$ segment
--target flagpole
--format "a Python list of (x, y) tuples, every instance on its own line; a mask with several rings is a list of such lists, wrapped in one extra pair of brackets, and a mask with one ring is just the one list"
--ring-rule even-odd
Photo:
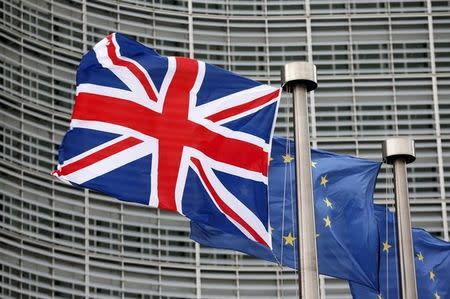
[(383, 158), (385, 162), (393, 165), (394, 171), (395, 199), (397, 235), (399, 270), (401, 287), (399, 288), (401, 293), (399, 298), (417, 299), (417, 292), (416, 277), (411, 225), (406, 164), (413, 162), (415, 158), (414, 140), (407, 138), (391, 138), (383, 141)]
[(311, 160), (309, 130), (308, 105), (307, 92), (317, 88), (317, 83), (315, 65), (305, 62), (294, 62), (284, 65), (281, 71), (281, 78), (283, 89), (293, 92), (294, 110), (294, 124), (296, 157), (295, 158), (296, 169), (297, 221), (298, 235), (297, 250), (299, 265), (298, 278), (300, 298), (307, 299), (319, 299), (319, 285), (316, 242), (316, 234), (315, 225), (312, 178), (311, 171)]

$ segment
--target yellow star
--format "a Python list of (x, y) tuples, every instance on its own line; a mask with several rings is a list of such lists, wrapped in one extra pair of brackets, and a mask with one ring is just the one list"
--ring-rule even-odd
[(440, 297), (438, 293), (436, 291), (434, 295), (435, 297), (435, 299), (440, 299)]
[(417, 254), (416, 255), (419, 261), (423, 262), (424, 261), (424, 257), (422, 253), (423, 252), (420, 252)]
[(435, 281), (435, 274), (432, 269), (431, 271), (429, 271), (430, 280)]
[(321, 176), (321, 180), (320, 185), (324, 185), (322, 186), (326, 187), (327, 182), (328, 184), (327, 175), (324, 176)]
[(292, 236), (291, 232), (288, 232), (290, 233), (286, 236), (283, 236), (284, 241), (285, 239), (285, 244), (283, 245), (292, 245), (293, 247), (294, 243), (294, 240), (295, 242), (296, 238)]
[(381, 295), (382, 294), (378, 294), (378, 298), (376, 299), (383, 299)]
[(389, 250), (392, 246), (386, 241), (387, 242), (383, 242), (383, 251), (389, 252)]
[(332, 209), (333, 208), (332, 203), (328, 198), (326, 198), (322, 201), (324, 201), (327, 207)]
[(325, 219), (324, 217), (323, 219), (325, 222), (325, 227), (330, 227), (331, 229), (331, 221), (328, 215)]
[(283, 162), (286, 163), (290, 163), (293, 159), (294, 161), (294, 157), (287, 153), (287, 154), (282, 156), (283, 158)]
[(317, 162), (313, 161), (311, 161), (311, 167), (316, 168)]
[(316, 232), (316, 237), (317, 239), (320, 235), (321, 234), (317, 234)]

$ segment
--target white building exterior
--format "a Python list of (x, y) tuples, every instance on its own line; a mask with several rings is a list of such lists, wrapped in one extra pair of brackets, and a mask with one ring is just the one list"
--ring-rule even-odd
[[(212, 63), (265, 83), (279, 85), (279, 70), (284, 63), (297, 60), (311, 60), (317, 65), (319, 87), (311, 97), (311, 137), (314, 145), (324, 149), (381, 160), (381, 141), (390, 135), (413, 136), (416, 141), (417, 161), (409, 166), (410, 191), (413, 226), (422, 227), (444, 239), (449, 239), (450, 186), (450, 1), (388, 0), (359, 1), (355, 0), (248, 0), (244, 1), (172, 0), (5, 0), (0, 3), (0, 298), (295, 298), (297, 294), (296, 273), (240, 254), (195, 246), (190, 240), (188, 222), (174, 214), (121, 202), (93, 192), (80, 190), (61, 184), (48, 174), (56, 164), (56, 151), (68, 126), (74, 97), (76, 68), (82, 55), (96, 42), (111, 32), (118, 31), (128, 35), (166, 55), (190, 56)], [(331, 278), (321, 278), (323, 298), (350, 298), (346, 282)], [(284, 95), (275, 133), (292, 137), (290, 96)], [(383, 169), (377, 186), (376, 201), (392, 203), (392, 175)]]

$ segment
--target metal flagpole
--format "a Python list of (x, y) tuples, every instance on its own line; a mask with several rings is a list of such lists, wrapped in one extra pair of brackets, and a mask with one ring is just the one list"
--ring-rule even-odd
[(413, 162), (415, 158), (414, 140), (407, 138), (391, 138), (383, 141), (383, 158), (385, 162), (393, 165), (394, 171), (395, 199), (398, 247), (398, 259), (400, 274), (401, 291), (400, 298), (411, 299), (417, 299), (417, 292), (416, 277), (411, 226), (409, 200), (407, 179), (406, 164)]
[(283, 88), (293, 92), (294, 110), (294, 124), (296, 156), (295, 160), (296, 168), (297, 216), (298, 239), (297, 248), (299, 267), (298, 275), (300, 294), (300, 298), (307, 299), (319, 299), (319, 286), (316, 243), (316, 237), (311, 169), (311, 162), (307, 92), (317, 88), (317, 83), (315, 65), (305, 62), (293, 62), (285, 65), (281, 71), (281, 79)]

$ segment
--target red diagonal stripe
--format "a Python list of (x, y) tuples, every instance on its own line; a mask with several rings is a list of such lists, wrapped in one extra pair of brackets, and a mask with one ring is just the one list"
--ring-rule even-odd
[(211, 115), (206, 118), (214, 122), (220, 121), (228, 118), (245, 112), (263, 105), (269, 102), (278, 96), (280, 91), (279, 89), (266, 95), (253, 100), (247, 103), (232, 107)]
[(71, 173), (75, 172), (85, 167), (89, 166), (106, 158), (129, 148), (133, 146), (143, 142), (141, 140), (131, 137), (130, 137), (123, 140), (104, 148), (85, 157), (75, 162), (68, 164), (67, 166), (63, 166), (61, 170), (56, 172), (59, 175), (67, 175)]
[[(260, 173), (266, 177), (268, 173), (268, 153), (263, 150), (260, 146), (244, 141), (237, 139), (227, 138), (219, 134), (212, 135), (214, 134), (206, 128), (200, 128), (194, 133), (195, 139), (192, 140), (197, 143), (195, 144), (192, 142), (186, 144), (199, 150), (212, 159), (217, 161)], [(202, 136), (206, 136), (209, 137), (202, 142), (201, 141)]]
[(114, 43), (112, 38), (112, 34), (107, 36), (108, 41), (107, 48), (108, 55), (112, 61), (116, 65), (123, 66), (129, 69), (139, 81), (145, 90), (147, 94), (150, 99), (156, 102), (157, 98), (147, 78), (143, 72), (134, 64), (128, 61), (122, 59), (117, 56), (116, 51), (116, 47)]
[(250, 233), (257, 242), (269, 247), (269, 246), (259, 234), (243, 219), (231, 208), (224, 202), (216, 192), (207, 177), (199, 160), (195, 158), (191, 158), (191, 162), (192, 161), (199, 171), (200, 176), (206, 187), (222, 211), (231, 218), (242, 226), (246, 231)]

